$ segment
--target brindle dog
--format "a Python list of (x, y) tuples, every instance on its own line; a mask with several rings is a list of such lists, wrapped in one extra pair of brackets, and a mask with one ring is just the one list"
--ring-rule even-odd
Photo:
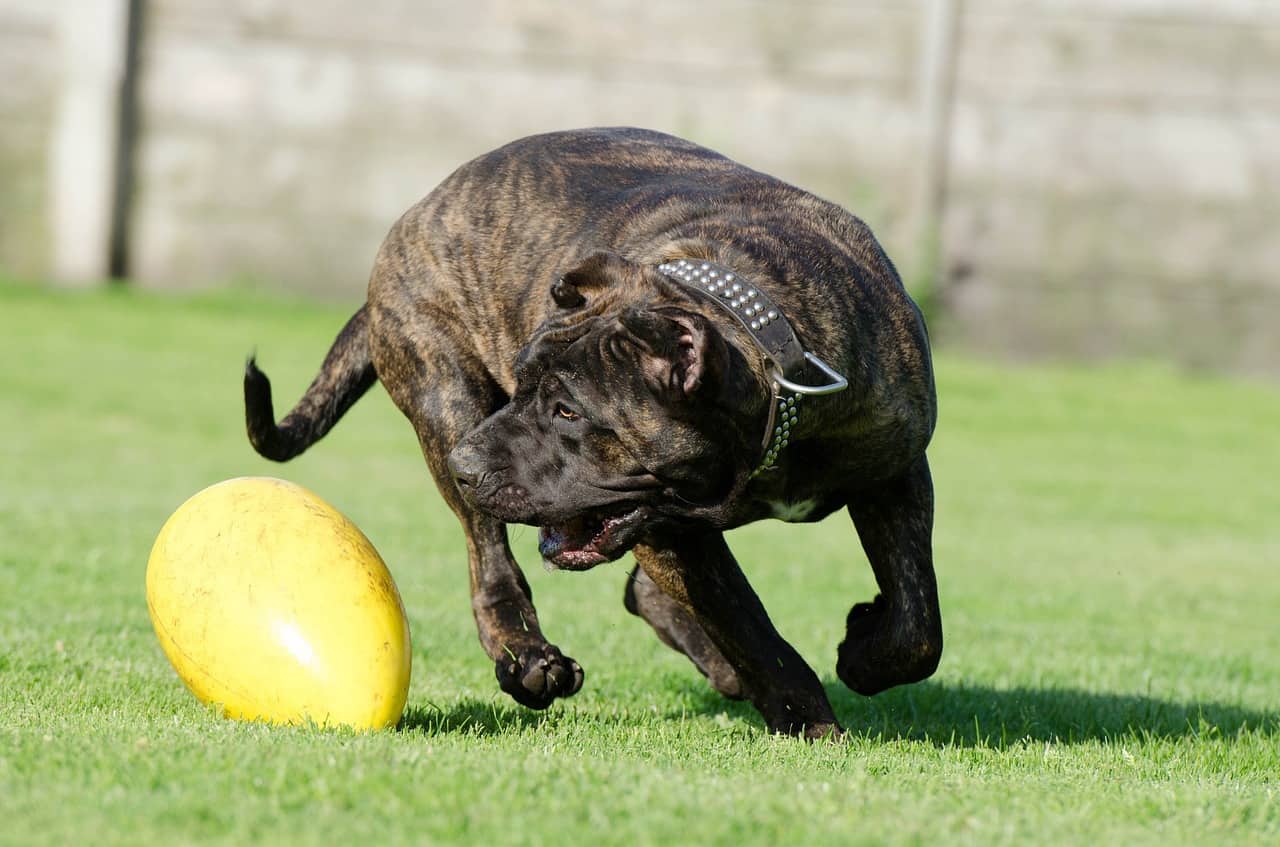
[[(881, 591), (872, 602), (853, 605), (838, 653), (837, 674), (851, 689), (866, 695), (929, 676), (940, 659), (942, 636), (932, 556), (933, 489), (925, 452), (936, 423), (936, 397), (925, 325), (893, 266), (864, 222), (831, 203), (676, 137), (634, 129), (595, 129), (525, 137), (462, 166), (394, 225), (377, 255), (365, 303), (340, 332), (313, 384), (277, 426), (267, 377), (250, 360), (244, 380), (249, 439), (261, 455), (284, 462), (319, 439), (379, 379), (414, 427), (431, 473), (467, 533), (473, 613), (502, 690), (535, 710), (580, 690), (584, 672), (545, 637), (526, 581), (508, 547), (506, 523), (541, 526), (541, 551), (549, 566), (583, 570), (633, 551), (637, 562), (625, 591), (625, 608), (649, 622), (664, 643), (686, 654), (723, 696), (750, 699), (772, 731), (820, 738), (841, 731), (818, 677), (776, 630), (724, 541), (724, 531), (766, 517), (812, 522), (847, 507)], [(775, 364), (726, 308), (657, 268), (680, 258), (728, 268), (777, 304), (803, 346), (849, 379), (844, 392), (809, 398), (774, 461), (761, 463), (775, 397)]]

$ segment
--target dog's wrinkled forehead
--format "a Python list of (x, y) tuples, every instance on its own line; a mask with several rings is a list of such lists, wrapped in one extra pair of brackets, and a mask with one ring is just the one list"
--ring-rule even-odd
[(599, 317), (593, 317), (566, 325), (553, 326), (537, 334), (518, 354), (515, 365), (515, 373), (518, 383), (523, 384), (539, 379), (559, 357), (563, 356), (576, 343), (580, 342), (588, 336), (603, 329), (603, 320)]

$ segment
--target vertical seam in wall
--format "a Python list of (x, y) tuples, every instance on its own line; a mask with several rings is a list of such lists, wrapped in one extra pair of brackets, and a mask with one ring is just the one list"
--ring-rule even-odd
[(114, 166), (114, 179), (108, 249), (108, 274), (113, 282), (123, 282), (129, 271), (129, 247), (131, 212), (135, 173), (135, 150), (138, 133), (138, 92), (140, 47), (142, 36), (144, 9), (144, 0), (128, 0), (124, 68), (119, 95)]
[(921, 293), (931, 306), (937, 306), (945, 280), (942, 234), (947, 202), (947, 185), (951, 151), (951, 124), (958, 62), (960, 21), (963, 14), (962, 0), (927, 0), (922, 51), (921, 110), (922, 133), (920, 173), (915, 202), (916, 227), (913, 259), (927, 289)]

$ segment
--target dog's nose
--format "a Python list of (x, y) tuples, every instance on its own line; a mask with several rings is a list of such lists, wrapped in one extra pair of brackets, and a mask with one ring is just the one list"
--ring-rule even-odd
[(462, 446), (460, 446), (449, 454), (447, 464), (460, 491), (476, 487), (482, 479), (484, 471), (483, 466), (475, 452)]

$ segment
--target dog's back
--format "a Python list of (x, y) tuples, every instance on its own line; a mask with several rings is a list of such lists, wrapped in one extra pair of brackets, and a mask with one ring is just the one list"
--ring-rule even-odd
[[(923, 320), (905, 291), (896, 270), (864, 222), (838, 206), (691, 142), (658, 132), (632, 128), (601, 128), (558, 132), (522, 138), (464, 164), (400, 219), (383, 245), (370, 282), (369, 303), (396, 311), (425, 302), (454, 313), (466, 328), (457, 342), (473, 344), (486, 362), (513, 363), (519, 351), (554, 308), (546, 292), (556, 276), (586, 256), (603, 249), (648, 266), (716, 244), (718, 260), (772, 286), (771, 293), (802, 330), (801, 341), (828, 361), (847, 365), (854, 386), (848, 397), (870, 400), (882, 392), (902, 402), (905, 387), (916, 400), (914, 416), (931, 418), (933, 384)], [(494, 376), (509, 389), (513, 377), (509, 370)]]

